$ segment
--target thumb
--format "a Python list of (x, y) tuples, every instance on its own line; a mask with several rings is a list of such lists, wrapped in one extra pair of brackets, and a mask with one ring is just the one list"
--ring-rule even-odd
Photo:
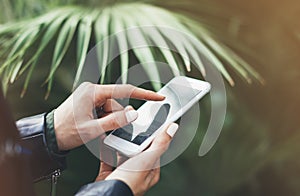
[(142, 152), (136, 156), (128, 160), (118, 168), (120, 169), (130, 171), (143, 171), (150, 170), (154, 168), (158, 167), (157, 162), (160, 158), (163, 153), (168, 149), (170, 143), (178, 128), (178, 124), (172, 123), (164, 131), (157, 135), (153, 141), (148, 149)]
[(113, 112), (111, 113), (106, 116), (99, 119), (95, 119), (104, 132), (116, 129), (124, 126), (137, 119), (139, 113), (130, 106), (127, 106), (124, 110)]
[(173, 123), (167, 127), (164, 131), (157, 135), (153, 141), (148, 149), (135, 156), (131, 158), (125, 162), (119, 167), (118, 168), (119, 170), (134, 171), (146, 171), (158, 167), (157, 162), (160, 158), (160, 157), (168, 148), (173, 136), (174, 136), (178, 128), (178, 124)]
[(176, 132), (177, 132), (178, 128), (178, 124), (174, 123), (171, 123), (165, 130), (156, 136), (155, 137), (152, 143), (148, 149), (145, 151), (151, 152), (149, 151), (153, 151), (155, 152), (154, 154), (159, 157), (167, 150), (172, 139)]

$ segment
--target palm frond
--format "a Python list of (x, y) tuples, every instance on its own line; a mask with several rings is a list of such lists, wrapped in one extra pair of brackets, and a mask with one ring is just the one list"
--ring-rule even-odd
[(106, 65), (108, 60), (109, 52), (109, 44), (110, 46), (109, 39), (107, 39), (107, 37), (109, 35), (110, 15), (111, 17), (110, 8), (107, 8), (103, 10), (102, 11), (102, 12), (98, 18), (95, 22), (95, 27), (94, 25), (95, 31), (95, 35), (97, 43), (101, 43), (103, 40), (103, 44), (99, 44), (97, 48), (99, 65), (100, 67), (99, 68), (102, 74), (100, 83), (103, 83), (105, 78), (105, 66), (100, 66), (102, 65)]
[[(136, 56), (139, 60), (143, 66), (150, 79), (150, 81), (160, 81), (160, 77), (159, 72), (156, 66), (150, 67), (149, 67), (147, 63), (155, 62), (155, 58), (151, 50), (149, 47), (137, 48), (134, 46), (139, 45), (147, 46), (151, 45), (148, 38), (144, 36), (141, 28), (139, 28), (131, 34), (127, 34), (127, 37), (130, 44), (133, 49), (133, 51)], [(127, 24), (131, 27), (139, 27), (132, 23), (131, 20), (132, 22), (131, 17), (127, 19)], [(155, 82), (151, 83), (155, 89), (160, 89), (161, 85)]]
[(92, 32), (92, 23), (94, 19), (97, 14), (93, 14), (95, 15), (89, 15), (83, 18), (82, 22), (80, 23), (78, 31), (77, 48), (77, 62), (78, 66), (77, 73), (75, 78), (75, 82), (78, 81), (84, 65), (84, 61), (85, 61), (88, 50), (90, 39)]
[[(166, 62), (168, 63), (172, 70), (175, 76), (178, 76), (179, 74), (178, 64), (177, 63), (174, 56), (173, 56), (171, 51), (169, 50), (169, 46), (161, 33), (158, 28), (146, 28), (142, 29), (143, 33), (144, 36), (149, 38), (153, 43), (156, 46), (160, 46), (160, 48), (159, 48), (161, 52), (165, 58)], [(138, 12), (134, 12), (132, 13), (131, 14), (133, 19), (135, 19), (138, 26), (145, 26), (150, 25), (149, 20), (151, 21), (152, 25), (157, 23), (154, 22), (148, 14), (147, 17), (143, 18), (144, 17), (139, 17), (139, 13)], [(144, 11), (140, 9), (140, 6), (136, 6), (136, 9)], [(156, 15), (153, 11), (154, 16)], [(149, 12), (145, 12), (146, 14)]]
[[(95, 39), (97, 43), (104, 42), (97, 47), (98, 58), (100, 69), (102, 74), (100, 83), (103, 83), (106, 77), (105, 73), (112, 45), (107, 37), (116, 34), (117, 38), (116, 42), (120, 51), (120, 56), (122, 79), (123, 84), (127, 82), (127, 72), (129, 64), (129, 55), (125, 48), (131, 47), (134, 54), (137, 58), (152, 81), (161, 81), (157, 66), (153, 65), (149, 66), (148, 62), (155, 62), (156, 55), (151, 46), (160, 45), (158, 49), (166, 62), (172, 70), (174, 75), (178, 75), (183, 65), (188, 72), (191, 71), (191, 61), (198, 67), (204, 77), (206, 72), (203, 62), (203, 57), (210, 61), (222, 74), (231, 85), (234, 85), (234, 81), (225, 67), (223, 62), (225, 62), (243, 78), (250, 83), (253, 79), (262, 81), (261, 76), (241, 58), (226, 46), (218, 42), (205, 27), (205, 25), (190, 19), (182, 15), (171, 12), (159, 7), (143, 3), (119, 3), (112, 5), (103, 7), (96, 9), (80, 7), (68, 7), (60, 8), (34, 19), (23, 21), (17, 24), (8, 24), (0, 26), (0, 40), (4, 39), (9, 41), (1, 55), (6, 55), (6, 59), (0, 67), (0, 76), (4, 76), (4, 87), (13, 82), (26, 71), (28, 71), (24, 84), (23, 95), (28, 87), (32, 75), (35, 68), (38, 64), (39, 58), (44, 52), (49, 50), (50, 43), (56, 43), (53, 53), (51, 66), (49, 64), (49, 72), (45, 82), (48, 83), (48, 95), (51, 90), (53, 79), (66, 54), (71, 51), (71, 44), (76, 36), (76, 48), (77, 72), (74, 81), (75, 85), (79, 80), (90, 44), (95, 44), (90, 41)], [(179, 62), (177, 57), (169, 49), (171, 45), (179, 52), (183, 63)], [(133, 34), (119, 33), (134, 26), (136, 29)], [(175, 36), (166, 29), (174, 29), (183, 33)], [(135, 48), (136, 43), (142, 43), (147, 47), (139, 48)], [(160, 85), (155, 82), (151, 83), (155, 89), (159, 89)], [(37, 48), (32, 47), (39, 45)]]
[(47, 81), (50, 81), (53, 77), (54, 74), (58, 67), (61, 63), (67, 51), (68, 50), (76, 30), (81, 17), (81, 13), (77, 14), (79, 13), (74, 12), (74, 14), (66, 20), (65, 24), (64, 24), (59, 33), (59, 35), (57, 39), (53, 56), (52, 63), (50, 70), (49, 77), (48, 75)]
[(181, 15), (179, 16), (178, 16), (183, 22), (186, 25), (205, 43), (217, 54), (230, 65), (232, 66), (235, 71), (242, 76), (242, 78), (246, 79), (248, 83), (252, 83), (251, 76), (263, 83), (263, 79), (262, 78), (251, 66), (235, 53), (233, 51), (223, 44), (218, 42), (214, 39), (212, 37), (209, 32), (200, 25), (194, 21), (192, 21), (186, 17), (185, 17)]
[[(117, 35), (117, 40), (119, 48), (120, 51), (124, 51), (126, 52), (121, 52), (120, 56), (121, 66), (121, 78), (123, 83), (127, 83), (127, 73), (129, 62), (129, 55), (127, 51), (126, 50), (128, 47), (128, 42), (125, 35), (122, 33), (120, 33), (118, 37)], [(114, 32), (121, 32), (127, 27), (123, 26), (125, 25), (121, 15), (120, 14), (119, 15), (117, 10), (114, 10), (114, 15), (116, 18), (112, 22), (112, 28)]]
[[(167, 29), (159, 28), (160, 32), (165, 38), (169, 38), (169, 40), (168, 41), (175, 45), (176, 48), (181, 55), (184, 61), (187, 71), (191, 71), (190, 64), (189, 54), (192, 58), (200, 68), (201, 73), (205, 76), (205, 70), (202, 62), (198, 55), (193, 46), (188, 43), (184, 36), (176, 34), (177, 35), (173, 37), (169, 37), (173, 35), (173, 34), (167, 31), (165, 30)], [(161, 20), (159, 16), (162, 16), (155, 10), (148, 10), (152, 8), (150, 7), (144, 6), (140, 6), (140, 10), (147, 15), (147, 19), (151, 21), (155, 26), (170, 26), (169, 20)], [(175, 26), (179, 24), (175, 24), (171, 26), (173, 27), (177, 27)], [(150, 33), (149, 36), (151, 35)]]

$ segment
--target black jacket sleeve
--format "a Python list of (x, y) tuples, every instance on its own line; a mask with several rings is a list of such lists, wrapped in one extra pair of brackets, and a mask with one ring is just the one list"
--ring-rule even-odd
[(54, 172), (65, 169), (66, 165), (65, 156), (56, 156), (48, 151), (45, 133), (46, 121), (46, 113), (38, 115), (26, 118), (20, 120), (16, 122), (21, 138), (21, 144), (24, 150), (25, 156), (29, 163), (30, 167), (30, 171), (34, 181), (38, 181), (44, 179), (50, 178)]
[[(35, 181), (50, 178), (55, 172), (59, 170), (61, 171), (66, 168), (65, 158), (65, 154), (58, 154), (54, 152), (49, 148), (47, 140), (47, 124), (46, 113), (26, 118), (20, 120), (16, 123), (22, 140), (21, 143), (22, 147), (30, 166), (31, 175), (32, 175)], [(106, 181), (103, 181), (91, 183), (82, 187), (76, 195), (88, 195), (111, 196), (133, 196), (132, 192), (128, 185), (121, 181), (117, 180), (110, 180)]]
[(117, 180), (109, 180), (105, 181), (102, 181), (91, 183), (82, 187), (78, 192), (76, 195), (77, 196), (92, 196), (90, 195), (97, 196), (133, 196), (133, 194), (131, 190), (127, 184), (121, 181)]

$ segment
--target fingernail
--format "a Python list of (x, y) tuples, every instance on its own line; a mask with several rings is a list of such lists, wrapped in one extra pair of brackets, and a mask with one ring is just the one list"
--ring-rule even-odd
[(175, 137), (174, 136), (177, 131), (179, 126), (175, 123), (172, 123), (167, 130), (167, 134), (171, 137)]
[(128, 110), (130, 111), (126, 111), (125, 115), (126, 115), (127, 122), (131, 122), (137, 119), (138, 115), (138, 112), (134, 110)]
[(125, 107), (125, 111), (135, 110), (134, 109), (131, 105), (130, 105), (129, 105)]

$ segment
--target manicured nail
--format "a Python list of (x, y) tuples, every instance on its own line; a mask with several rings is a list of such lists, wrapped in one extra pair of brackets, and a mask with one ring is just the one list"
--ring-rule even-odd
[(125, 111), (135, 110), (134, 109), (131, 105), (130, 105), (129, 105), (125, 107)]
[(138, 112), (135, 110), (129, 110), (125, 112), (126, 118), (128, 123), (133, 121), (137, 119), (138, 116)]
[(174, 136), (177, 131), (179, 126), (175, 123), (173, 123), (168, 127), (167, 132), (167, 133), (170, 137), (174, 137)]

